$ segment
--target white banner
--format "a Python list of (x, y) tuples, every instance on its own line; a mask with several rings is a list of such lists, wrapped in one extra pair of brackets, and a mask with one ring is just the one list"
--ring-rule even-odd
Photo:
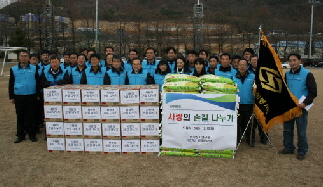
[(193, 94), (171, 93), (163, 93), (162, 99), (162, 147), (178, 148), (183, 149), (219, 150), (236, 150), (237, 123), (236, 95), (228, 94)]

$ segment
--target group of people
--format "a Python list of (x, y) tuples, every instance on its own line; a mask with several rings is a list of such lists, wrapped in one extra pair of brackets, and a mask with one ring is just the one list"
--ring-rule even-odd
[[(142, 60), (139, 56), (139, 52), (135, 49), (129, 50), (128, 59), (124, 61), (119, 56), (115, 55), (113, 47), (106, 47), (104, 59), (95, 50), (82, 50), (79, 54), (75, 53), (64, 53), (64, 62), (61, 62), (57, 55), (51, 55), (48, 50), (43, 50), (40, 55), (40, 60), (36, 54), (31, 54), (27, 51), (20, 51), (18, 55), (19, 62), (17, 66), (12, 67), (10, 71), (9, 90), (9, 96), (13, 104), (15, 104), (17, 116), (17, 138), (13, 143), (19, 143), (25, 139), (26, 134), (29, 134), (29, 139), (33, 142), (37, 141), (36, 134), (38, 128), (38, 124), (42, 123), (43, 117), (43, 113), (41, 105), (43, 102), (42, 93), (42, 88), (56, 85), (73, 84), (104, 85), (139, 85), (154, 84), (163, 85), (165, 76), (170, 73), (177, 74), (184, 74), (193, 75), (198, 77), (208, 74), (213, 74), (232, 79), (237, 85), (239, 90), (238, 94), (240, 98), (238, 113), (238, 129), (237, 136), (239, 142), (245, 130), (247, 142), (250, 146), (255, 147), (255, 130), (258, 125), (260, 140), (265, 145), (268, 140), (268, 135), (264, 133), (261, 126), (255, 118), (250, 118), (253, 114), (254, 101), (253, 88), (257, 67), (258, 57), (254, 52), (252, 48), (246, 48), (243, 52), (242, 56), (238, 55), (231, 56), (229, 53), (221, 53), (218, 55), (209, 55), (207, 50), (201, 50), (197, 52), (194, 50), (187, 51), (186, 57), (178, 55), (175, 47), (168, 47), (165, 52), (165, 58), (159, 61), (155, 59), (156, 52), (154, 48), (148, 47), (145, 51), (145, 58)], [(306, 105), (311, 104), (316, 96), (316, 84), (313, 75), (307, 70), (300, 66), (301, 59), (298, 54), (290, 54), (289, 59), (291, 70), (286, 73), (286, 81), (291, 90), (297, 97), (301, 94), (307, 96), (303, 103), (299, 107), (304, 108)], [(302, 133), (298, 133), (299, 139), (299, 155), (305, 155), (307, 151), (306, 129), (307, 121), (307, 114), (304, 110), (303, 116), (296, 119), (298, 129), (301, 129)], [(285, 148), (281, 153), (285, 154), (294, 152), (293, 139), (293, 132), (294, 121), (284, 123), (284, 144)], [(35, 106), (40, 106), (36, 110)], [(38, 112), (39, 116), (35, 116)]]

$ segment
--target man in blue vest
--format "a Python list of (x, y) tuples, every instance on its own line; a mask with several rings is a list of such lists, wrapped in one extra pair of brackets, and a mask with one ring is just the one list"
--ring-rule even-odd
[[(237, 137), (237, 141), (239, 142), (243, 133), (247, 126), (252, 114), (253, 110), (254, 103), (253, 86), (255, 78), (255, 74), (252, 74), (247, 71), (248, 65), (247, 61), (245, 59), (241, 59), (238, 63), (238, 72), (233, 76), (233, 80), (237, 85), (239, 90), (238, 95), (240, 98), (238, 113), (238, 123), (237, 128), (238, 132)], [(247, 142), (250, 146), (254, 147), (255, 145), (255, 139), (254, 134), (255, 133), (251, 134), (251, 130), (249, 125), (248, 128), (246, 132), (246, 136)]]
[(80, 84), (95, 85), (103, 85), (104, 83), (104, 77), (106, 73), (106, 67), (100, 67), (101, 58), (102, 57), (98, 54), (95, 53), (90, 56), (90, 60), (91, 66), (86, 68), (84, 72), (83, 70), (82, 76), (80, 82)]
[(220, 56), (221, 65), (215, 70), (215, 75), (224, 77), (228, 78), (233, 79), (233, 75), (234, 77), (237, 72), (230, 64), (231, 60), (231, 58), (230, 54), (226, 53), (222, 53)]
[(157, 66), (159, 61), (155, 60), (155, 56), (157, 54), (155, 54), (156, 52), (154, 48), (150, 47), (148, 47), (145, 52), (146, 57), (147, 59), (142, 62), (142, 68), (153, 76), (153, 73), (154, 75), (156, 68), (157, 70)]
[(140, 58), (134, 58), (132, 61), (132, 71), (128, 72), (127, 71), (126, 85), (141, 85), (154, 84), (154, 80), (150, 73), (149, 73), (142, 68), (142, 62)]
[(80, 81), (82, 76), (83, 70), (84, 72), (87, 67), (85, 64), (86, 60), (87, 62), (86, 55), (82, 54), (80, 54), (79, 56), (78, 54), (77, 61), (77, 66), (73, 68), (72, 69), (70, 75), (70, 79), (72, 84), (76, 84), (79, 85), (80, 83)]
[(55, 55), (50, 57), (50, 66), (45, 68), (41, 77), (41, 84), (43, 88), (46, 88), (50, 86), (59, 85), (69, 84), (70, 82), (70, 78), (67, 70), (60, 67), (60, 58)]
[(127, 73), (123, 68), (121, 65), (122, 61), (120, 57), (115, 55), (113, 55), (112, 60), (112, 68), (109, 69), (106, 73), (104, 80), (104, 84), (107, 85), (125, 85), (125, 84)]
[(19, 143), (25, 139), (25, 135), (28, 134), (29, 138), (32, 142), (37, 142), (36, 133), (38, 129), (36, 112), (37, 110), (37, 100), (39, 100), (39, 89), (40, 91), (39, 83), (38, 66), (30, 65), (29, 60), (29, 51), (20, 51), (18, 55), (19, 63), (15, 66), (10, 69), (9, 89), (9, 98), (12, 104), (15, 104), (16, 113), (17, 117), (17, 138), (13, 143)]
[(124, 62), (123, 66), (125, 71), (132, 71), (132, 60), (137, 57), (139, 57), (139, 52), (135, 49), (130, 49), (129, 52), (128, 56), (128, 60)]
[(285, 148), (278, 153), (281, 154), (294, 154), (295, 147), (293, 142), (294, 134), (294, 124), (296, 120), (298, 140), (298, 151), (297, 160), (304, 160), (306, 154), (308, 150), (308, 144), (306, 134), (307, 125), (308, 121), (308, 112), (306, 106), (312, 104), (314, 99), (317, 95), (317, 86), (313, 74), (309, 71), (300, 66), (301, 62), (301, 56), (298, 54), (290, 54), (288, 57), (289, 64), (291, 69), (285, 73), (285, 79), (288, 87), (292, 94), (299, 99), (300, 103), (298, 105), (302, 110), (302, 114), (301, 116), (291, 120), (284, 123), (284, 127), (283, 136), (284, 137), (283, 144)]

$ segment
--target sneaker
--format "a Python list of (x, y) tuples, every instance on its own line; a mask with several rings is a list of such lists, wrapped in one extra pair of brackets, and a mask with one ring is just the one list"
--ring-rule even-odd
[(278, 154), (294, 154), (294, 151), (289, 151), (284, 149), (280, 151), (279, 150)]
[(13, 142), (16, 143), (21, 143), (19, 142), (24, 141), (20, 138), (18, 138)]
[(301, 161), (305, 159), (305, 155), (303, 154), (298, 154), (297, 157), (297, 159)]

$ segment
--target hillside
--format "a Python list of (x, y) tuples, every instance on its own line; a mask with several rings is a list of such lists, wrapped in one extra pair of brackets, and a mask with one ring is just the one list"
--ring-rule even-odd
[[(255, 32), (261, 23), (266, 31), (275, 29), (286, 30), (291, 33), (307, 33), (309, 29), (310, 15), (310, 5), (307, 0), (232, 0), (229, 2), (226, 0), (200, 0), (204, 7), (204, 14), (203, 23), (229, 24), (236, 28), (240, 32)], [(153, 0), (135, 0), (131, 1), (127, 0), (99, 0), (99, 19), (103, 21), (140, 21), (144, 22), (155, 21), (163, 21), (190, 22), (190, 17), (193, 11), (193, 5), (197, 3), (197, 0), (165, 0), (161, 1)], [(55, 0), (55, 14), (69, 17), (74, 20), (83, 19), (95, 19), (95, 0)], [(22, 14), (29, 13), (40, 14), (43, 10), (45, 0), (22, 0), (18, 3), (15, 3), (0, 10), (0, 13), (4, 13), (17, 18)], [(323, 4), (317, 4), (315, 7), (314, 22), (314, 33), (323, 31), (323, 24), (315, 24), (323, 22), (323, 17), (319, 15), (319, 11)]]

